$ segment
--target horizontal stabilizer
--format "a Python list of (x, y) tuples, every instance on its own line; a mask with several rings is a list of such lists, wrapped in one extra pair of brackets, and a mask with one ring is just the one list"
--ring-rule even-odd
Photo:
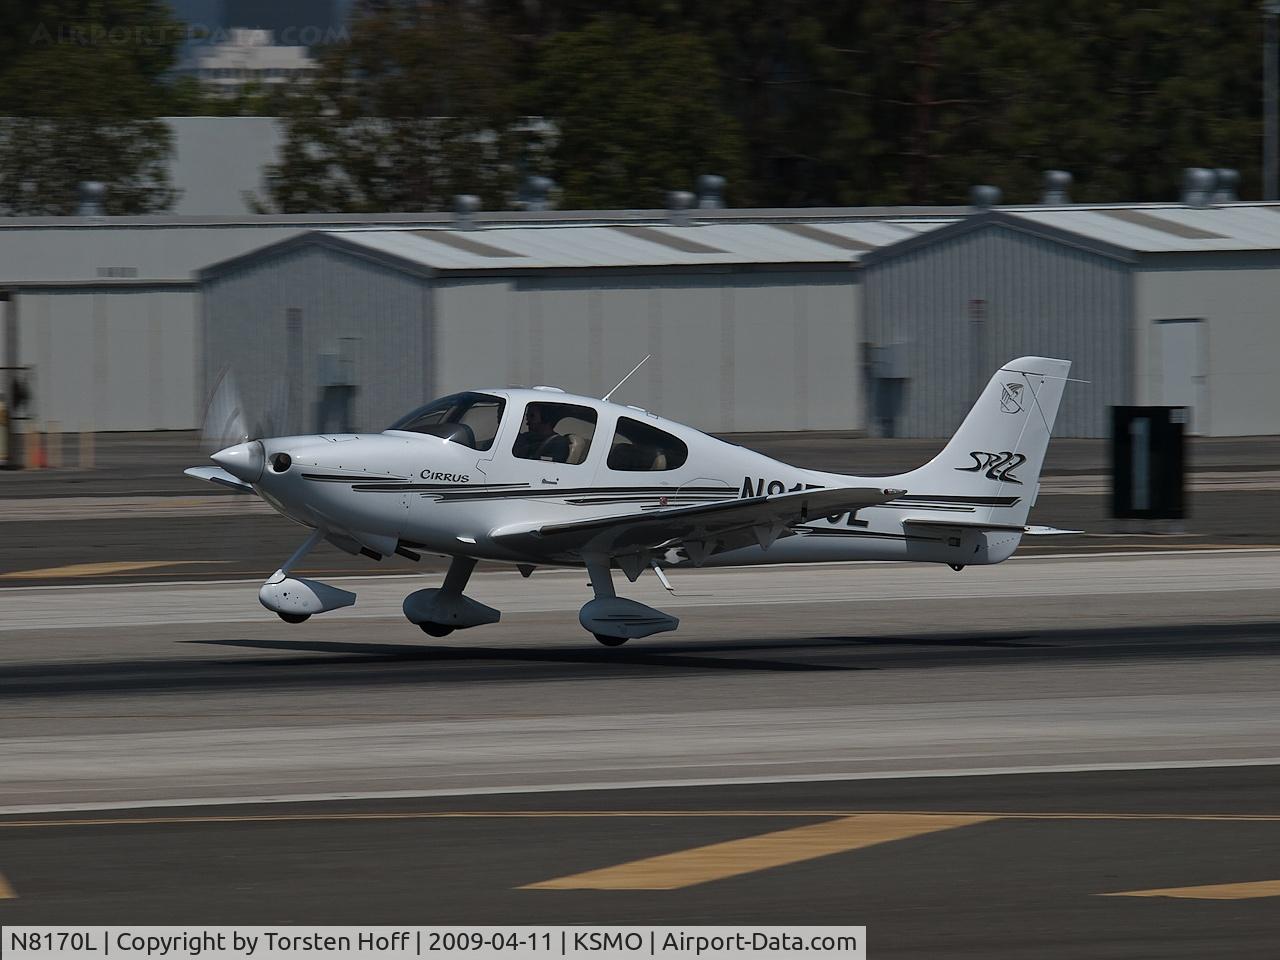
[(235, 477), (221, 467), (211, 466), (202, 466), (184, 469), (184, 474), (195, 478), (225, 486), (240, 492), (252, 493), (256, 492), (251, 485)]
[(961, 528), (982, 530), (1026, 532), (1026, 527), (1021, 524), (1006, 524), (969, 520), (949, 520), (934, 518), (904, 518), (902, 522), (916, 526), (931, 527)]
[(1046, 536), (1083, 534), (1083, 530), (1067, 530), (1046, 526), (1007, 524), (969, 520), (949, 520), (934, 518), (904, 518), (903, 523), (916, 526), (940, 528), (959, 528), (998, 531), (1016, 531), (1027, 535)]

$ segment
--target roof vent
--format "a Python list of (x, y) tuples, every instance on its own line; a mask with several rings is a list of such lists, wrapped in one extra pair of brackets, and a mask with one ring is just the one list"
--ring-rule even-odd
[(83, 217), (105, 217), (105, 203), (106, 187), (104, 183), (96, 181), (84, 181), (79, 184), (79, 204), (77, 210), (77, 215)]
[(533, 175), (526, 178), (523, 187), (523, 207), (526, 211), (541, 212), (551, 210), (551, 203), (549, 197), (550, 193), (555, 186), (554, 181), (548, 177), (537, 175)]
[(999, 187), (991, 185), (975, 185), (970, 188), (969, 197), (971, 206), (980, 209), (987, 209), (999, 205), (1002, 199), (1002, 192)]
[(477, 229), (475, 214), (479, 211), (481, 204), (479, 197), (467, 194), (461, 194), (454, 197), (454, 228), (458, 230), (473, 230)]
[(1213, 204), (1233, 203), (1238, 201), (1237, 190), (1240, 178), (1238, 170), (1227, 168), (1219, 168), (1214, 171), (1216, 179), (1216, 186), (1211, 198)]
[(667, 194), (667, 202), (668, 222), (674, 226), (689, 226), (691, 222), (689, 211), (694, 202), (694, 195), (687, 191), (672, 191)]
[(697, 205), (699, 209), (722, 209), (725, 205), (723, 197), (726, 181), (721, 175), (705, 174), (698, 177), (696, 185), (698, 198)]
[(1045, 170), (1043, 177), (1043, 188), (1040, 203), (1044, 205), (1067, 205), (1071, 203), (1069, 192), (1074, 178), (1070, 172), (1062, 170)]
[(1214, 171), (1204, 168), (1190, 167), (1184, 169), (1183, 174), (1181, 202), (1187, 207), (1201, 208), (1209, 206), (1214, 192), (1216, 177)]

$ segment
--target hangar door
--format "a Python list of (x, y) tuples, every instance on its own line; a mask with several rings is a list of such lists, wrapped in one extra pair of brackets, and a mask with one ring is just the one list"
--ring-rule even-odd
[(1199, 319), (1172, 319), (1156, 321), (1161, 369), (1161, 404), (1168, 406), (1184, 406), (1189, 408), (1188, 433), (1201, 434), (1207, 425), (1208, 412), (1205, 403), (1205, 333), (1204, 322)]

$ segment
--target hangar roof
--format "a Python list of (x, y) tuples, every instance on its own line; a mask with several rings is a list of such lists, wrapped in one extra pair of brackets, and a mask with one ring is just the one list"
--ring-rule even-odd
[(200, 272), (200, 279), (209, 280), (247, 263), (303, 246), (326, 246), (420, 275), (669, 267), (682, 270), (726, 267), (815, 266), (837, 270), (872, 264), (979, 229), (996, 226), (1032, 234), (1128, 262), (1166, 255), (1263, 254), (1280, 255), (1280, 203), (1234, 203), (1200, 209), (1174, 204), (1140, 204), (1002, 207), (958, 216), (955, 210), (937, 210), (911, 215), (902, 210), (790, 211), (735, 211), (693, 211), (694, 225), (682, 226), (648, 218), (608, 217), (607, 211), (586, 215), (541, 214), (566, 219), (487, 221), (482, 229), (460, 229), (452, 222), (405, 224), (325, 224), (322, 228), (216, 263)]
[(602, 225), (493, 227), (480, 230), (442, 229), (356, 229), (319, 231), (208, 268), (200, 274), (205, 280), (235, 267), (242, 261), (303, 244), (330, 246), (413, 272), (429, 274), (568, 269), (818, 264), (853, 267), (865, 253), (952, 222), (952, 217), (896, 219), (831, 222), (703, 223), (697, 226), (621, 223)]
[(1209, 254), (1228, 252), (1280, 252), (1280, 203), (1234, 203), (1203, 208), (1172, 204), (1002, 208), (978, 214), (931, 234), (928, 238), (899, 245), (867, 257), (868, 264), (973, 230), (996, 226), (1030, 233), (1132, 262), (1146, 255), (1196, 253)]

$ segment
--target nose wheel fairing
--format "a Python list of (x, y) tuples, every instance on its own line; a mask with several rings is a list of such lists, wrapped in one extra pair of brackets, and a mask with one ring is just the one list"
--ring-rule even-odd
[(311, 615), (353, 605), (356, 600), (356, 594), (319, 581), (298, 577), (290, 577), (282, 570), (278, 570), (259, 590), (259, 599), (261, 604), (288, 622), (303, 622), (296, 617), (306, 618)]
[(287, 623), (301, 623), (312, 615), (354, 605), (357, 594), (315, 580), (290, 576), (290, 571), (325, 535), (324, 531), (316, 528), (298, 549), (259, 589), (259, 602)]

